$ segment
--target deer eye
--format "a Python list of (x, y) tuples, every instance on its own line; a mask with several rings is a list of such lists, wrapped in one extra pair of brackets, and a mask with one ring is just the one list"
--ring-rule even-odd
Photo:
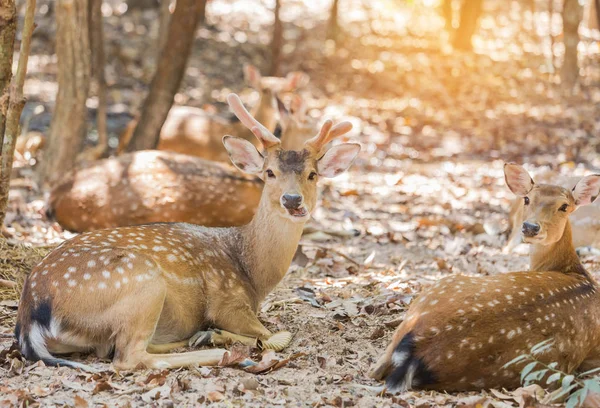
[(568, 204), (563, 204), (559, 209), (559, 211), (566, 212), (568, 208)]
[(269, 178), (275, 178), (275, 175), (272, 170), (268, 169), (267, 168), (266, 173)]
[(530, 201), (529, 197), (524, 197), (524, 205), (529, 205)]
[(317, 173), (313, 171), (313, 172), (310, 173), (308, 177), (309, 180), (314, 180), (316, 178), (317, 174)]

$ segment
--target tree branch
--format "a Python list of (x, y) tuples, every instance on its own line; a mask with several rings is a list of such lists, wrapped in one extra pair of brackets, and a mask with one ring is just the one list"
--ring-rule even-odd
[(22, 32), (22, 38), (17, 71), (11, 85), (10, 98), (6, 120), (6, 124), (2, 149), (0, 169), (0, 226), (3, 224), (6, 213), (14, 153), (17, 138), (19, 130), (19, 123), (22, 111), (25, 104), (25, 99), (23, 95), (23, 90), (26, 74), (32, 34), (35, 27), (34, 19), (36, 0), (27, 0), (24, 24)]
[(0, 0), (0, 97), (4, 99), (0, 103), (0, 145), (1, 147), (5, 128), (6, 117), (8, 106), (8, 99), (9, 87), (12, 76), (12, 69), (14, 45), (16, 33), (17, 15), (15, 0)]

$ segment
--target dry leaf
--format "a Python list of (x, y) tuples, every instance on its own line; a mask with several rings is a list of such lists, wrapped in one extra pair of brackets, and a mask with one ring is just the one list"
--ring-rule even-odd
[(246, 359), (250, 357), (250, 347), (242, 345), (238, 343), (233, 345), (223, 356), (221, 360), (218, 365), (222, 367), (226, 367), (235, 366)]
[(99, 380), (101, 381), (97, 381), (95, 386), (92, 392), (93, 395), (98, 394), (99, 392), (106, 391), (114, 389), (113, 388), (109, 382), (104, 380)]
[(212, 391), (207, 394), (207, 398), (212, 402), (216, 402), (224, 400), (225, 398), (224, 394), (218, 391)]
[(85, 399), (78, 395), (75, 395), (74, 400), (74, 404), (75, 408), (88, 408), (89, 406), (88, 402)]

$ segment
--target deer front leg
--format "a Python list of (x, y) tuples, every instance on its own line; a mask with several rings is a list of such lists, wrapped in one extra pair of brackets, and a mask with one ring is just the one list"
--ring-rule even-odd
[(225, 308), (219, 312), (217, 316), (212, 320), (219, 330), (198, 332), (190, 340), (190, 344), (195, 346), (209, 344), (217, 345), (232, 341), (236, 341), (251, 346), (257, 346), (264, 349), (272, 349), (276, 351), (282, 350), (289, 345), (293, 337), (291, 333), (284, 331), (273, 334), (261, 323), (253, 310), (248, 305), (244, 304), (236, 307)]

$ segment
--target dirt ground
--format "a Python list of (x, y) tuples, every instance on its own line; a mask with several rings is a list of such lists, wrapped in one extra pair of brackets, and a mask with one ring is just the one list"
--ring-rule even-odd
[[(424, 288), (453, 273), (484, 275), (528, 269), (527, 249), (523, 244), (510, 254), (502, 253), (508, 225), (507, 212), (512, 195), (504, 184), (503, 161), (525, 162), (533, 175), (549, 170), (560, 175), (581, 175), (598, 170), (600, 79), (594, 40), (584, 37), (582, 71), (585, 75), (574, 95), (563, 94), (548, 62), (547, 24), (533, 30), (530, 16), (515, 2), (487, 2), (480, 33), (475, 37), (475, 53), (451, 52), (436, 10), (407, 3), (351, 0), (341, 18), (344, 36), (339, 45), (324, 41), (327, 2), (286, 1), (283, 13), (287, 41), (282, 71), (305, 70), (312, 78), (306, 93), (313, 116), (351, 120), (356, 126), (350, 138), (361, 142), (364, 150), (350, 172), (322, 183), (320, 204), (311, 222), (317, 232), (303, 237), (299, 251), (286, 277), (262, 305), (260, 317), (270, 330), (289, 330), (296, 336), (284, 353), (249, 353), (265, 372), (257, 374), (235, 367), (115, 372), (107, 362), (88, 357), (86, 361), (101, 372), (93, 375), (66, 368), (50, 368), (24, 361), (11, 347), (19, 288), (0, 288), (0, 406), (156, 406), (343, 407), (524, 406), (524, 395), (544, 395), (544, 390), (531, 388), (504, 394), (488, 392), (453, 395), (431, 392), (413, 392), (392, 396), (381, 393), (381, 384), (368, 378), (369, 368), (382, 352), (414, 296)], [(225, 113), (224, 96), (231, 90), (242, 90), (242, 62), (267, 67), (270, 12), (261, 2), (214, 0), (208, 8), (208, 24), (199, 33), (178, 103), (200, 106), (210, 102)], [(119, 131), (141, 103), (151, 72), (151, 45), (158, 26), (155, 12), (119, 15), (117, 0), (106, 18), (111, 113), (109, 124), (114, 148)], [(5, 233), (9, 242), (0, 248), (0, 278), (21, 283), (31, 267), (52, 247), (72, 236), (46, 215), (44, 198), (33, 181), (36, 159), (27, 154), (18, 157)], [(56, 61), (52, 59), (53, 18), (41, 15), (26, 90), (30, 100), (26, 112), (30, 131), (47, 129), (55, 88)], [(326, 229), (358, 230), (357, 237), (337, 238), (318, 231)], [(598, 277), (600, 257), (584, 255), (584, 265)], [(249, 351), (235, 348), (242, 356)], [(546, 2), (537, 2), (543, 12)]]

